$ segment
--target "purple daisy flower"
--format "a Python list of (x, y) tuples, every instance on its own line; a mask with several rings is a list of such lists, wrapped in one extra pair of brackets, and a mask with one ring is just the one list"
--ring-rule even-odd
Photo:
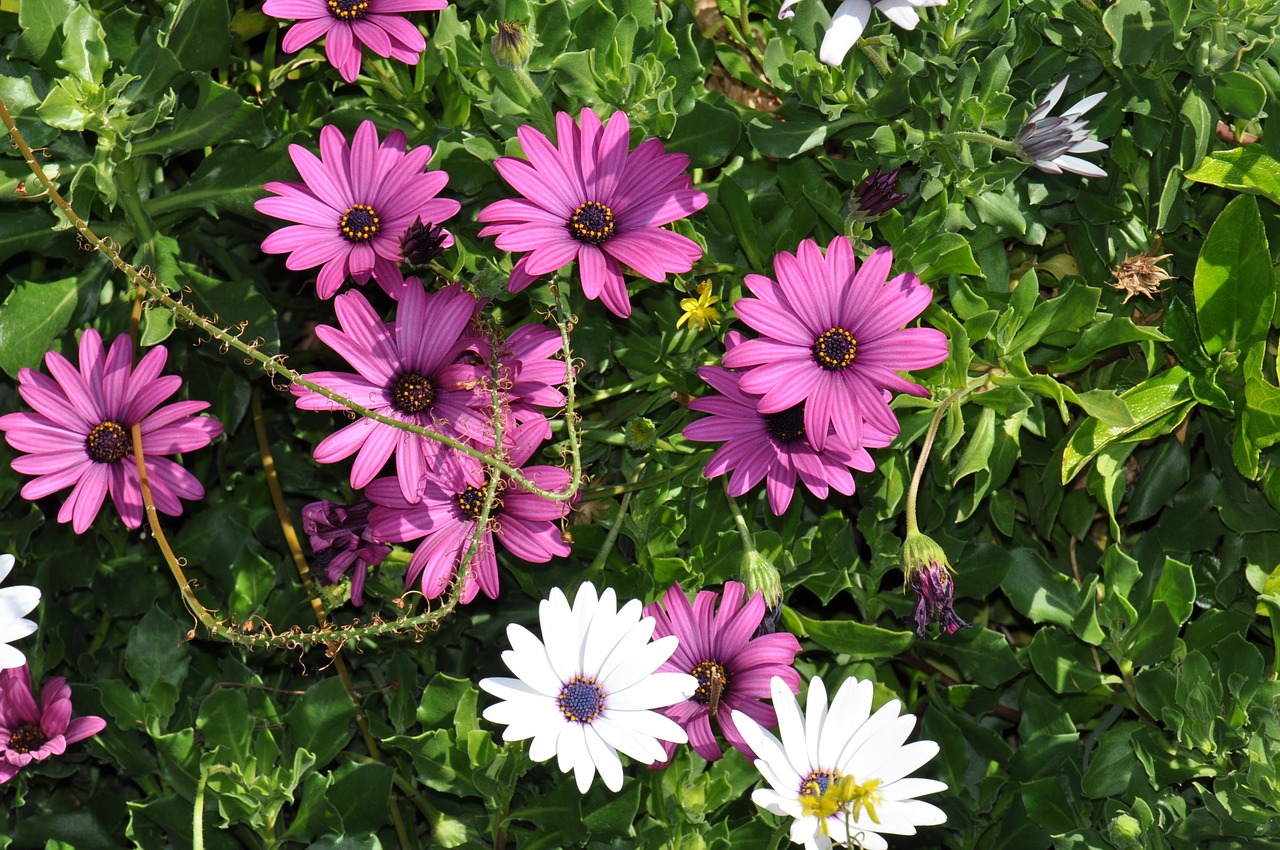
[(326, 56), (346, 82), (353, 82), (358, 77), (362, 61), (362, 44), (380, 56), (391, 58), (415, 66), (426, 47), (425, 39), (417, 27), (400, 15), (407, 12), (442, 10), (448, 5), (446, 0), (267, 0), (261, 10), (266, 14), (278, 18), (298, 20), (285, 35), (281, 49), (292, 54), (324, 35)]
[[(552, 435), (550, 424), (541, 409), (560, 409), (567, 403), (564, 393), (558, 388), (566, 379), (566, 362), (558, 357), (562, 350), (562, 340), (558, 330), (538, 324), (520, 326), (503, 341), (499, 356), (500, 372), (506, 412), (516, 428), (529, 429), (528, 434), (547, 441)], [(479, 368), (490, 361), (491, 354), (487, 340), (481, 340), (476, 352), (463, 356)], [(491, 438), (481, 442), (493, 443)]]
[[(830, 488), (849, 496), (856, 490), (850, 469), (866, 472), (874, 471), (874, 462), (865, 447), (885, 447), (893, 438), (869, 424), (864, 426), (863, 446), (853, 447), (841, 436), (830, 434), (822, 452), (814, 450), (806, 434), (806, 401), (774, 414), (759, 413), (760, 396), (744, 393), (740, 386), (743, 374), (720, 367), (700, 367), (697, 373), (719, 393), (692, 400), (690, 409), (712, 415), (688, 424), (683, 431), (685, 438), (705, 442), (724, 442), (704, 467), (704, 477), (712, 478), (732, 471), (728, 486), (730, 496), (741, 496), (765, 479), (771, 510), (780, 517), (791, 503), (797, 478), (818, 498), (826, 499)], [(725, 338), (728, 352), (740, 344), (741, 336), (731, 331)]]
[(524, 197), (493, 202), (482, 211), (477, 220), (489, 223), (479, 235), (497, 235), (497, 248), (526, 254), (517, 261), (508, 283), (512, 293), (577, 259), (583, 292), (590, 299), (601, 298), (610, 310), (624, 319), (632, 310), (621, 271), (624, 265), (652, 281), (662, 282), (670, 272), (689, 272), (703, 250), (691, 240), (661, 227), (704, 208), (709, 198), (693, 188), (685, 171), (690, 160), (684, 154), (667, 154), (661, 141), (650, 138), (630, 152), (630, 123), (625, 113), (616, 111), (605, 126), (591, 109), (582, 110), (579, 127), (568, 113), (557, 113), (557, 146), (529, 125), (520, 127), (517, 134), (528, 161), (505, 156), (494, 163), (501, 176)]
[[(384, 323), (362, 294), (348, 291), (334, 300), (341, 330), (323, 325), (316, 327), (317, 336), (356, 369), (356, 373), (327, 371), (308, 374), (304, 377), (382, 414), (454, 437), (480, 438), (486, 424), (486, 398), (474, 389), (475, 366), (456, 362), (464, 351), (476, 345), (478, 338), (470, 328), (480, 306), (475, 297), (455, 283), (429, 295), (416, 278), (408, 278), (395, 323)], [(374, 478), (392, 455), (396, 455), (397, 479), (405, 499), (416, 503), (427, 478), (427, 470), (435, 465), (443, 447), (436, 441), (362, 417), (321, 441), (315, 448), (315, 459), (321, 463), (334, 463), (356, 454), (350, 478), (352, 487), (362, 489)], [(292, 386), (298, 408), (308, 410), (347, 410), (336, 402), (296, 384)]]
[[(799, 691), (800, 676), (791, 666), (801, 646), (793, 634), (782, 632), (753, 637), (767, 610), (761, 593), (756, 593), (744, 604), (745, 586), (737, 581), (726, 582), (722, 596), (711, 591), (699, 591), (692, 606), (677, 582), (664, 595), (665, 608), (656, 602), (644, 607), (644, 615), (655, 617), (654, 640), (673, 634), (680, 640), (676, 652), (658, 670), (690, 673), (699, 683), (693, 696), (664, 710), (664, 714), (684, 728), (695, 751), (709, 762), (723, 757), (709, 720), (714, 717), (728, 742), (751, 760), (757, 757), (739, 731), (731, 712), (737, 709), (768, 729), (777, 726), (777, 716), (769, 700), (771, 678), (781, 677), (795, 694)], [(664, 767), (671, 759), (676, 744), (663, 741), (666, 759), (654, 767)]]
[(311, 565), (311, 579), (317, 581), (317, 572), (329, 585), (338, 582), (344, 573), (353, 567), (351, 582), (351, 602), (359, 607), (363, 604), (363, 590), (369, 569), (381, 563), (391, 553), (391, 547), (374, 540), (368, 528), (368, 520), (373, 504), (365, 500), (349, 506), (322, 500), (306, 505), (302, 510), (303, 530), (309, 537), (315, 557)]
[(19, 372), (19, 394), (36, 412), (18, 412), (0, 416), (0, 429), (13, 449), (27, 453), (12, 461), (14, 471), (36, 476), (22, 488), (22, 497), (33, 500), (73, 487), (58, 514), (58, 522), (71, 522), (75, 533), (84, 533), (95, 519), (108, 493), (127, 528), (140, 527), (144, 512), (131, 428), (140, 424), (145, 468), (156, 509), (172, 517), (182, 514), (181, 499), (200, 499), (205, 491), (199, 481), (177, 463), (164, 457), (205, 447), (223, 431), (218, 420), (192, 415), (209, 407), (206, 401), (186, 401), (156, 407), (180, 389), (180, 376), (160, 376), (168, 354), (162, 346), (152, 347), (134, 369), (132, 362), (133, 346), (127, 335), (118, 336), (107, 353), (97, 330), (87, 329), (79, 340), (79, 369), (57, 352), (47, 352), (45, 361), (52, 378), (26, 367)]
[(760, 396), (759, 409), (762, 414), (778, 414), (804, 403), (803, 422), (807, 438), (815, 450), (823, 451), (831, 428), (853, 447), (864, 445), (869, 424), (881, 433), (895, 435), (901, 430), (884, 393), (889, 390), (927, 397), (927, 389), (898, 375), (897, 370), (926, 369), (947, 359), (947, 336), (933, 328), (902, 328), (929, 305), (933, 292), (910, 273), (887, 280), (893, 259), (890, 248), (879, 248), (857, 269), (848, 237), (838, 236), (830, 242), (825, 257), (813, 239), (801, 241), (796, 255), (781, 251), (774, 260), (778, 281), (759, 275), (746, 275), (745, 282), (756, 297), (739, 299), (734, 306), (740, 318), (763, 338), (746, 340), (724, 355), (723, 364), (730, 368), (755, 367), (743, 374), (739, 386), (744, 392)]
[(51, 678), (43, 687), (39, 704), (34, 700), (29, 668), (25, 665), (0, 672), (0, 784), (7, 782), (32, 761), (40, 761), (65, 752), (67, 745), (95, 735), (106, 726), (105, 719), (94, 716), (72, 718), (71, 691), (63, 677)]
[[(261, 244), (265, 253), (287, 253), (286, 267), (294, 271), (321, 266), (316, 289), (321, 299), (331, 299), (349, 275), (363, 285), (371, 276), (395, 299), (403, 287), (401, 237), (417, 217), (438, 224), (458, 213), (461, 205), (455, 200), (435, 197), (449, 181), (445, 171), (424, 171), (433, 150), (423, 144), (406, 153), (406, 136), (401, 130), (392, 131), (380, 145), (373, 121), (363, 121), (356, 131), (349, 149), (342, 131), (330, 124), (320, 131), (320, 158), (299, 145), (290, 145), (290, 155), (304, 182), (270, 182), (263, 187), (275, 195), (257, 200), (254, 208), (264, 214), (296, 223), (273, 232)], [(443, 247), (453, 244), (452, 236), (446, 236)]]
[[(438, 477), (428, 480), (420, 502), (409, 505), (391, 478), (375, 480), (365, 493), (377, 506), (369, 517), (374, 538), (396, 543), (425, 538), (410, 560), (405, 585), (419, 584), (425, 597), (434, 598), (445, 592), (471, 542), (484, 501), (484, 494), (488, 484), (487, 467), (475, 458), (455, 453), (437, 471)], [(469, 603), (480, 589), (490, 598), (497, 598), (499, 581), (494, 546), (494, 537), (515, 556), (527, 562), (544, 563), (556, 556), (565, 557), (571, 552), (557, 524), (568, 512), (569, 504), (539, 497), (503, 477), (460, 601)], [(562, 468), (539, 465), (524, 467), (542, 439), (524, 429), (516, 431), (507, 447), (508, 462), (543, 489), (563, 490), (570, 481), (570, 473)]]

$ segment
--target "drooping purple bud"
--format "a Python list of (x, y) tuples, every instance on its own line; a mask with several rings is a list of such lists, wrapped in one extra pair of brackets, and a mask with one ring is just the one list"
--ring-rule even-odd
[(936, 623), (944, 634), (950, 635), (970, 625), (956, 614), (953, 608), (954, 586), (951, 567), (944, 551), (935, 541), (923, 534), (909, 534), (903, 546), (902, 558), (906, 585), (917, 595), (914, 615), (917, 637), (922, 638), (926, 635), (929, 625)]
[(773, 634), (779, 631), (780, 623), (782, 612), (784, 606), (780, 602), (776, 605), (771, 607), (767, 607), (761, 622), (752, 639), (767, 635)]
[(315, 555), (310, 571), (313, 581), (319, 572), (325, 577), (321, 584), (333, 584), (340, 580), (343, 574), (354, 566), (351, 578), (351, 602), (358, 606), (363, 605), (363, 589), (368, 571), (383, 561), (391, 551), (391, 546), (374, 541), (368, 530), (368, 516), (375, 505), (365, 500), (349, 506), (323, 500), (306, 505), (302, 511), (303, 531), (308, 535)]
[(415, 217), (414, 221), (405, 231), (401, 238), (401, 252), (408, 264), (412, 266), (425, 266), (441, 254), (445, 246), (447, 232), (440, 226), (422, 222), (421, 217)]
[(895, 169), (887, 173), (881, 173), (881, 169), (878, 165), (875, 170), (864, 179), (854, 191), (851, 199), (849, 218), (851, 222), (862, 222), (875, 220), (908, 198), (910, 194), (894, 192), (901, 169)]

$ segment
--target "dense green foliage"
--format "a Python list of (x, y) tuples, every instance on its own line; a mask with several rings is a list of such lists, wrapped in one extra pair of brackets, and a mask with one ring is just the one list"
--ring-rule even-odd
[[(864, 250), (885, 244), (936, 293), (923, 321), (950, 336), (950, 360), (919, 375), (934, 397), (896, 401), (903, 431), (851, 497), (798, 497), (776, 518), (760, 488), (738, 501), (758, 549), (780, 569), (803, 675), (874, 677), (881, 699), (902, 698), (943, 753), (920, 772), (951, 786), (933, 799), (949, 821), (891, 846), (972, 850), (1280, 847), (1280, 694), (1275, 637), (1280, 619), (1280, 388), (1276, 368), (1274, 259), (1280, 240), (1280, 129), (1268, 114), (1280, 101), (1280, 11), (1268, 0), (971, 0), (929, 10), (913, 32), (877, 17), (841, 69), (815, 58), (830, 11), (810, 0), (781, 22), (774, 3), (464, 1), (414, 18), (430, 36), (419, 66), (367, 58), (360, 82), (344, 85), (317, 45), (284, 55), (276, 22), (238, 0), (24, 0), (0, 18), (0, 96), (80, 216), (193, 309), (302, 371), (337, 367), (311, 330), (334, 319), (309, 278), (258, 249), (272, 223), (252, 210), (266, 180), (296, 179), (286, 146), (314, 147), (325, 123), (350, 131), (365, 117), (431, 147), (463, 209), (442, 263), (488, 298), (493, 320), (511, 326), (550, 304), (546, 287), (506, 294), (510, 258), (477, 235), (476, 211), (509, 193), (491, 163), (520, 151), (514, 131), (528, 122), (548, 132), (554, 110), (626, 110), (634, 126), (691, 157), (694, 183), (712, 203), (674, 227), (707, 249), (693, 273), (663, 286), (632, 280), (633, 317), (621, 321), (571, 287), (587, 487), (570, 523), (574, 555), (541, 567), (503, 560), (503, 596), (462, 607), (431, 632), (364, 639), (344, 651), (381, 757), (372, 758), (344, 686), (321, 650), (242, 650), (196, 629), (150, 536), (127, 532), (109, 511), (81, 538), (53, 520), (57, 502), (26, 503), (0, 444), (0, 542), (44, 593), (38, 635), (23, 645), (36, 671), (70, 678), (78, 711), (108, 718), (104, 733), (4, 787), (0, 847), (190, 847), (197, 794), (203, 794), (205, 847), (397, 847), (388, 800), (394, 797), (418, 846), (768, 848), (778, 823), (749, 800), (759, 773), (736, 752), (711, 766), (684, 747), (664, 773), (631, 766), (623, 793), (579, 792), (550, 764), (534, 765), (481, 719), (480, 676), (501, 675), (506, 623), (535, 624), (537, 599), (587, 578), (650, 602), (677, 580), (688, 590), (737, 577), (743, 553), (722, 485), (700, 475), (710, 448), (682, 439), (687, 397), (705, 393), (695, 367), (718, 362), (745, 273), (770, 274), (775, 253), (843, 232), (850, 190), (875, 167), (899, 168), (909, 201), (856, 233)], [(256, 393), (291, 513), (319, 497), (350, 501), (346, 465), (317, 466), (310, 450), (345, 418), (304, 412), (260, 368), (148, 303), (141, 343), (166, 343), (189, 398), (210, 400), (228, 436), (185, 460), (209, 494), (165, 527), (202, 602), (226, 621), (278, 632), (314, 623), (268, 493), (250, 405)], [(0, 367), (12, 379), (92, 326), (109, 338), (128, 329), (133, 290), (101, 253), (88, 253), (43, 198), (23, 160), (8, 150), (0, 165)], [(938, 399), (969, 385), (975, 391), (947, 411), (921, 490), (920, 522), (956, 566), (957, 610), (974, 628), (917, 640), (899, 569), (906, 487)], [(1033, 105), (1064, 72), (1072, 74), (1066, 102), (1109, 91), (1091, 116), (1107, 178), (1045, 175), (961, 132), (1013, 137)], [(499, 18), (528, 21), (539, 42), (527, 69), (545, 100), (494, 61), (488, 42)], [(404, 550), (372, 574), (365, 609), (337, 608), (336, 620), (399, 617)], [(1162, 291), (1126, 299), (1111, 270), (1137, 254), (1172, 254)], [(707, 278), (727, 311), (715, 329), (676, 328), (680, 300)], [(640, 416), (657, 426), (652, 448), (629, 448), (625, 427)], [(0, 412), (20, 409), (15, 380), (0, 380)], [(542, 462), (563, 457), (563, 421)]]

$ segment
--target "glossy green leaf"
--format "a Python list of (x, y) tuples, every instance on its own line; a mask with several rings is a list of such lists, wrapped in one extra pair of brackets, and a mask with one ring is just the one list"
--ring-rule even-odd
[(54, 340), (64, 333), (75, 311), (77, 300), (77, 280), (72, 278), (39, 283), (19, 281), (0, 309), (0, 366), (10, 377), (16, 379), (21, 368), (40, 368), (46, 352), (53, 348)]
[(1196, 313), (1204, 346), (1210, 357), (1224, 350), (1243, 352), (1267, 334), (1275, 304), (1275, 279), (1265, 233), (1256, 200), (1250, 196), (1242, 196), (1233, 200), (1216, 219), (1200, 251), (1195, 274)]
[(908, 631), (892, 631), (850, 620), (835, 620), (823, 621), (811, 619), (787, 609), (784, 614), (789, 625), (793, 623), (802, 635), (830, 651), (849, 655), (855, 659), (869, 659), (893, 657), (908, 649), (915, 640), (913, 633)]
[(1280, 163), (1258, 144), (1232, 150), (1212, 153), (1194, 169), (1188, 172), (1186, 176), (1195, 181), (1264, 196), (1276, 203), (1280, 203)]

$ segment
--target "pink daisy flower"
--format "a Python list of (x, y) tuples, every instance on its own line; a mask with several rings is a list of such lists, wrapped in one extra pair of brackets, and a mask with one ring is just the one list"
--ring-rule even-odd
[(199, 481), (177, 463), (164, 457), (205, 447), (223, 431), (218, 420), (192, 415), (209, 407), (206, 401), (184, 401), (157, 407), (178, 390), (182, 382), (178, 375), (161, 376), (168, 350), (160, 346), (151, 348), (134, 369), (132, 362), (133, 347), (127, 335), (118, 336), (107, 353), (97, 330), (87, 329), (79, 340), (79, 369), (57, 352), (47, 352), (45, 361), (52, 378), (26, 367), (19, 372), (19, 394), (36, 412), (18, 412), (0, 416), (0, 429), (13, 449), (27, 453), (11, 462), (16, 472), (37, 476), (22, 488), (22, 497), (35, 500), (71, 486), (72, 490), (58, 513), (58, 522), (71, 522), (75, 533), (84, 533), (95, 519), (108, 492), (126, 527), (139, 528), (144, 514), (131, 428), (140, 423), (145, 467), (156, 509), (173, 517), (182, 514), (181, 499), (201, 499), (205, 492)]
[[(848, 496), (856, 490), (850, 468), (866, 473), (874, 470), (874, 462), (865, 447), (885, 447), (893, 438), (870, 424), (864, 426), (863, 445), (855, 448), (840, 436), (830, 434), (822, 452), (814, 450), (806, 434), (806, 401), (774, 414), (759, 413), (760, 397), (741, 391), (742, 374), (720, 367), (700, 367), (698, 374), (722, 395), (710, 395), (691, 401), (690, 409), (712, 415), (688, 424), (683, 431), (685, 438), (705, 442), (722, 442), (703, 470), (709, 479), (732, 471), (728, 487), (729, 495), (741, 496), (765, 479), (770, 506), (775, 515), (783, 515), (792, 500), (797, 478), (818, 498), (826, 499), (831, 488)], [(725, 337), (728, 350), (732, 352), (742, 337), (732, 332)]]
[[(662, 711), (686, 730), (693, 749), (707, 761), (716, 761), (723, 755), (709, 721), (714, 717), (728, 742), (751, 760), (757, 757), (739, 731), (731, 713), (737, 709), (768, 729), (777, 726), (776, 714), (769, 702), (771, 677), (780, 677), (795, 694), (799, 691), (800, 676), (791, 666), (801, 646), (794, 635), (782, 632), (753, 637), (767, 610), (763, 597), (758, 591), (744, 605), (745, 585), (735, 581), (726, 582), (722, 595), (709, 591), (699, 591), (692, 606), (677, 582), (664, 595), (665, 608), (656, 602), (645, 607), (643, 614), (655, 618), (654, 640), (673, 634), (680, 640), (677, 650), (658, 670), (688, 673), (697, 678), (698, 686), (693, 696)], [(663, 767), (670, 762), (676, 744), (663, 741), (666, 759), (654, 767)]]
[[(471, 542), (484, 501), (488, 468), (474, 458), (456, 453), (437, 471), (439, 476), (428, 481), (420, 502), (409, 505), (391, 478), (375, 480), (366, 491), (366, 496), (377, 505), (369, 517), (374, 538), (391, 542), (405, 542), (424, 538), (410, 560), (405, 585), (419, 584), (424, 595), (431, 599), (444, 594)], [(512, 554), (527, 562), (542, 563), (571, 554), (557, 523), (567, 514), (570, 505), (535, 495), (503, 477), (489, 519), (470, 568), (461, 601), (470, 602), (481, 589), (490, 598), (496, 598), (499, 588), (494, 537)], [(524, 466), (542, 441), (538, 436), (524, 429), (515, 432), (507, 449), (507, 461), (543, 489), (563, 490), (570, 481), (570, 473), (563, 468), (541, 465)]]
[(267, 0), (261, 9), (266, 15), (299, 21), (286, 34), (282, 44), (284, 52), (293, 53), (324, 35), (326, 56), (346, 82), (353, 82), (358, 77), (362, 61), (362, 44), (380, 56), (393, 58), (410, 65), (416, 65), (426, 47), (425, 39), (417, 27), (400, 16), (406, 12), (442, 10), (447, 6), (446, 0)]
[[(320, 130), (320, 158), (299, 145), (290, 145), (290, 155), (304, 182), (269, 182), (263, 189), (276, 194), (255, 201), (255, 209), (266, 215), (298, 223), (272, 232), (262, 243), (264, 253), (287, 253), (286, 267), (294, 271), (321, 266), (316, 287), (321, 299), (331, 299), (349, 275), (363, 285), (371, 276), (395, 299), (403, 287), (401, 237), (417, 217), (438, 224), (458, 213), (461, 205), (455, 200), (435, 197), (449, 181), (445, 171), (424, 171), (433, 150), (423, 144), (406, 153), (406, 136), (401, 130), (392, 131), (380, 145), (373, 121), (363, 121), (357, 130), (349, 148), (340, 129), (330, 124)], [(449, 235), (443, 245), (454, 243)]]
[(886, 389), (926, 397), (927, 389), (898, 375), (897, 370), (926, 369), (947, 359), (947, 336), (933, 328), (902, 328), (929, 305), (933, 293), (912, 274), (903, 274), (887, 281), (892, 261), (892, 250), (880, 247), (857, 269), (849, 239), (839, 235), (830, 242), (825, 257), (813, 239), (801, 241), (796, 256), (783, 251), (774, 258), (777, 282), (760, 275), (746, 275), (745, 283), (757, 297), (739, 299), (734, 306), (740, 318), (763, 337), (744, 341), (724, 356), (724, 367), (757, 367), (743, 373), (739, 386), (743, 392), (760, 396), (759, 411), (763, 414), (783, 413), (804, 402), (803, 425), (808, 440), (816, 451), (823, 451), (831, 428), (851, 446), (863, 446), (870, 425), (881, 434), (895, 435), (901, 430), (885, 395)]
[(94, 716), (72, 718), (71, 691), (63, 677), (51, 678), (43, 687), (39, 704), (34, 700), (29, 668), (25, 665), (0, 672), (0, 784), (7, 782), (32, 761), (40, 761), (65, 752), (67, 745), (95, 735), (106, 726), (105, 719)]
[(537, 279), (577, 259), (583, 292), (590, 299), (601, 298), (610, 310), (624, 319), (632, 310), (621, 271), (624, 265), (652, 281), (663, 281), (669, 273), (688, 272), (703, 253), (695, 242), (661, 227), (705, 207), (707, 195), (694, 189), (686, 172), (688, 156), (667, 153), (659, 139), (648, 139), (631, 152), (627, 114), (616, 111), (604, 126), (594, 112), (584, 108), (578, 126), (567, 113), (557, 113), (557, 146), (530, 126), (519, 127), (518, 136), (528, 161), (502, 156), (494, 164), (503, 178), (525, 197), (497, 201), (480, 212), (479, 221), (489, 223), (479, 235), (497, 235), (497, 248), (526, 253), (517, 261), (508, 283), (512, 293), (521, 290)]
[[(502, 345), (499, 357), (501, 381), (506, 411), (515, 427), (528, 430), (540, 440), (549, 440), (553, 432), (542, 409), (560, 409), (566, 404), (566, 397), (559, 387), (566, 379), (566, 362), (558, 357), (562, 350), (562, 340), (558, 330), (538, 324), (529, 324), (518, 328), (507, 336)], [(491, 357), (489, 343), (482, 339), (475, 352), (466, 358), (489, 374), (486, 365)], [(492, 439), (482, 441), (491, 444)]]
[[(356, 369), (356, 373), (327, 371), (308, 374), (305, 378), (381, 414), (453, 437), (478, 439), (485, 428), (487, 399), (474, 389), (476, 367), (455, 361), (478, 341), (470, 326), (480, 307), (475, 297), (455, 283), (429, 295), (416, 278), (408, 278), (394, 323), (384, 323), (362, 294), (348, 291), (333, 302), (342, 330), (323, 325), (316, 327), (317, 336)], [(397, 479), (404, 498), (416, 503), (427, 479), (427, 470), (435, 465), (444, 446), (436, 441), (362, 417), (319, 442), (313, 455), (319, 463), (334, 463), (355, 454), (350, 480), (353, 488), (363, 489), (381, 470), (393, 453), (396, 457)], [(336, 402), (297, 384), (291, 387), (301, 410), (347, 410)]]

